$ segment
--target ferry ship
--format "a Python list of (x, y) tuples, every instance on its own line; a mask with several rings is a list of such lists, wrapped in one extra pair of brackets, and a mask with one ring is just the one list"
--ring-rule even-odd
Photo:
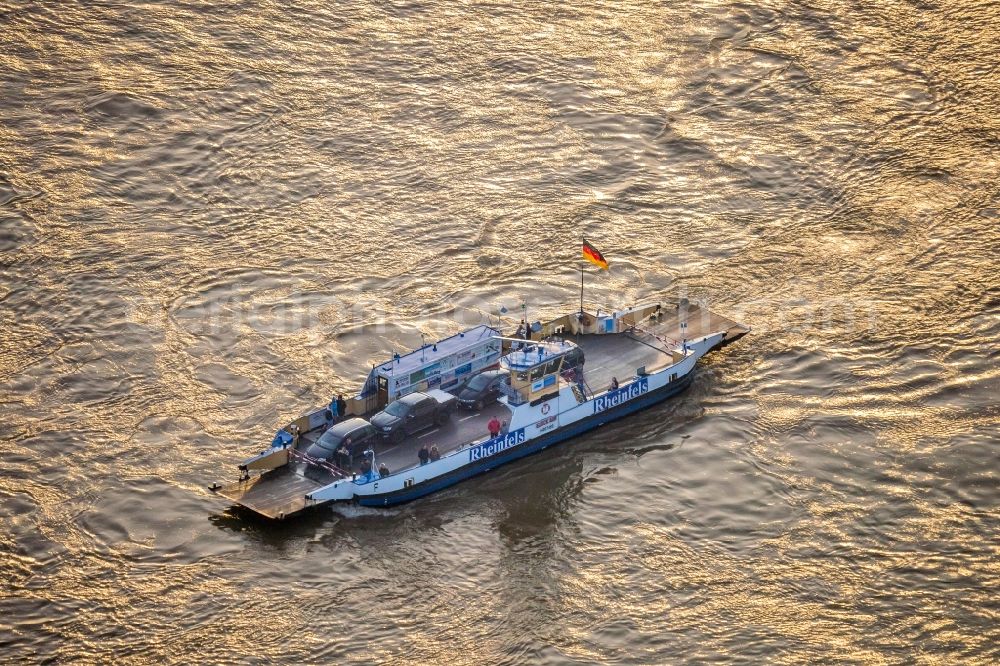
[[(523, 323), (516, 333), (504, 334), (498, 326), (480, 325), (375, 365), (358, 394), (339, 403), (336, 410), (322, 407), (281, 428), (270, 447), (240, 464), (237, 482), (210, 485), (210, 490), (262, 516), (281, 520), (313, 507), (340, 502), (383, 507), (411, 501), (489, 471), (670, 398), (689, 386), (700, 357), (747, 334), (750, 329), (683, 298), (606, 312), (574, 311), (546, 322)], [(427, 428), (386, 438), (367, 420), (392, 404), (418, 394), (433, 395), (441, 410)], [(445, 392), (458, 390), (477, 374), (500, 368), (510, 379), (500, 384), (501, 396), (487, 404), (476, 403), (469, 411), (454, 409)], [(365, 442), (362, 455), (325, 455), (323, 435), (350, 430)]]

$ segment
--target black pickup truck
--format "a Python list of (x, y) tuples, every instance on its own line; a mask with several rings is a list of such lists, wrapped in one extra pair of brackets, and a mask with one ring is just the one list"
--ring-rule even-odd
[(402, 441), (406, 436), (430, 427), (443, 425), (448, 421), (457, 401), (455, 396), (440, 390), (432, 390), (425, 393), (415, 392), (402, 397), (391, 403), (383, 410), (371, 418), (371, 423), (383, 438), (394, 444)]

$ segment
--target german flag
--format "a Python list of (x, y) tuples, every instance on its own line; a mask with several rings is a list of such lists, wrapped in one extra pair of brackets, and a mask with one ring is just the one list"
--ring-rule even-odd
[(609, 264), (602, 254), (585, 239), (583, 241), (582, 253), (584, 258), (604, 270), (608, 270)]

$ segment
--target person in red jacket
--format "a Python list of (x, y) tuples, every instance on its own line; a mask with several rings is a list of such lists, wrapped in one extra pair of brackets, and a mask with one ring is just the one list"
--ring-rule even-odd
[(488, 423), (488, 427), (490, 435), (493, 439), (499, 435), (501, 428), (501, 424), (498, 418), (495, 415)]

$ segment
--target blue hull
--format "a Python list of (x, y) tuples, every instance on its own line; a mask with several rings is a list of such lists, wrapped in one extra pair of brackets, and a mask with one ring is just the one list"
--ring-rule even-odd
[(389, 493), (356, 497), (356, 501), (363, 506), (389, 506), (408, 502), (438, 491), (477, 475), (542, 450), (560, 442), (663, 401), (681, 392), (689, 386), (694, 374), (693, 370), (682, 378), (655, 391), (642, 395), (619, 406), (597, 414), (545, 435), (449, 473), (399, 491)]

